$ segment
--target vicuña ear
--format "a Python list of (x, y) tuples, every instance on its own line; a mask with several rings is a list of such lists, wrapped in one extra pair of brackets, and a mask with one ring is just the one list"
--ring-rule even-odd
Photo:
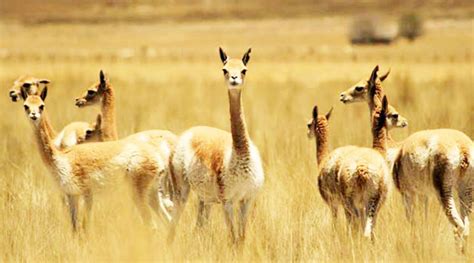
[(313, 113), (312, 111), (313, 119), (317, 120), (318, 114), (318, 107), (316, 104), (313, 108)]
[(33, 86), (33, 83), (29, 81), (25, 82), (22, 84), (22, 87), (26, 88), (30, 88), (31, 86), (32, 84)]
[(105, 85), (106, 83), (106, 78), (104, 73), (101, 69), (100, 71), (99, 78), (100, 79), (100, 83), (101, 85)]
[(23, 85), (20, 89), (20, 94), (23, 100), (26, 100), (28, 96), (28, 94), (25, 87)]
[(382, 108), (381, 112), (385, 115), (387, 115), (388, 111), (388, 100), (386, 95), (384, 95), (382, 102)]
[(102, 115), (100, 114), (98, 114), (96, 118), (96, 121), (94, 125), (96, 131), (101, 129)]
[(369, 83), (371, 83), (375, 84), (377, 78), (377, 74), (379, 69), (379, 67), (380, 66), (376, 65), (371, 74), (369, 81)]
[(50, 80), (46, 79), (41, 79), (37, 81), (39, 82), (37, 83), (41, 84), (45, 84), (45, 85), (50, 83)]
[(389, 67), (389, 70), (383, 75), (378, 79), (381, 79), (379, 80), (383, 82), (388, 76), (390, 73), (391, 69)]
[(375, 129), (378, 130), (382, 129), (386, 124), (387, 115), (388, 105), (388, 101), (386, 96), (384, 96), (382, 102), (382, 106), (378, 115), (378, 119), (375, 119)]
[(249, 48), (247, 52), (243, 55), (242, 61), (244, 65), (248, 65), (247, 64), (250, 59), (251, 48)]
[(371, 76), (368, 83), (368, 92), (369, 98), (372, 102), (373, 104), (374, 95), (375, 97), (376, 85), (377, 73), (379, 69), (379, 68), (378, 64), (373, 70), (371, 74)]
[(48, 88), (46, 87), (45, 86), (41, 92), (40, 97), (44, 102), (47, 96), (47, 94)]
[(333, 107), (331, 107), (331, 108), (325, 116), (327, 120), (329, 120), (331, 116), (333, 109)]
[(227, 64), (226, 63), (228, 59), (228, 57), (224, 51), (220, 46), (219, 49), (220, 58), (223, 64)]

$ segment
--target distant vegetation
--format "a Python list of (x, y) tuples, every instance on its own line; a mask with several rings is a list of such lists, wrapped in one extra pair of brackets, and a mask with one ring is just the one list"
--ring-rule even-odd
[(399, 21), (399, 35), (408, 39), (411, 41), (415, 40), (415, 39), (423, 34), (423, 22), (421, 18), (417, 14), (413, 13), (409, 13), (402, 16)]
[(21, 1), (9, 0), (1, 0), (0, 5), (0, 20), (18, 20), (22, 22), (31, 24), (46, 23), (87, 23), (126, 22), (143, 23), (161, 21), (179, 21), (221, 19), (251, 19), (262, 18), (332, 16), (342, 16), (373, 12), (392, 15), (403, 14), (415, 9), (423, 15), (430, 18), (435, 17), (471, 17), (474, 12), (474, 6), (471, 1), (465, 0), (437, 1), (421, 0), (416, 1), (404, 0), (397, 0), (379, 1), (375, 0), (357, 1), (323, 0), (318, 1), (304, 0), (266, 0), (258, 1), (248, 0), (232, 1), (210, 0), (81, 0), (76, 1), (70, 0), (25, 0)]
[(352, 44), (389, 44), (396, 40), (398, 37), (402, 37), (412, 41), (419, 37), (423, 34), (423, 21), (419, 15), (414, 13), (403, 14), (399, 19), (398, 28), (396, 28), (395, 24), (385, 20), (379, 16), (369, 15), (358, 16), (353, 19), (349, 29), (349, 37)]
[(355, 17), (350, 26), (349, 33), (350, 40), (352, 44), (390, 44), (397, 36), (396, 30), (391, 30), (384, 28), (383, 21), (380, 17), (366, 15)]

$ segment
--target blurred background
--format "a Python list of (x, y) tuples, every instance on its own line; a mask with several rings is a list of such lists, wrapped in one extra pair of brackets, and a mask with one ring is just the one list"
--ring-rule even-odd
[[(316, 103), (322, 112), (335, 107), (330, 124), (330, 140), (332, 148), (350, 144), (370, 146), (371, 139), (367, 107), (364, 103), (345, 105), (339, 102), (339, 93), (370, 76), (371, 70), (378, 64), (383, 72), (392, 69), (384, 85), (389, 101), (409, 121), (409, 127), (390, 132), (397, 141), (416, 131), (434, 128), (451, 128), (460, 130), (474, 138), (474, 86), (473, 81), (474, 3), (466, 0), (397, 0), (375, 1), (330, 0), (310, 1), (191, 0), (145, 1), (1, 0), (0, 5), (0, 77), (2, 118), (0, 124), (0, 261), (225, 261), (408, 261), (413, 262), (466, 260), (456, 253), (451, 228), (434, 197), (431, 201), (428, 220), (411, 226), (406, 222), (400, 196), (395, 190), (381, 211), (377, 229), (377, 242), (368, 249), (362, 240), (345, 234), (344, 219), (340, 211), (339, 227), (333, 230), (328, 209), (317, 192), (316, 181), (315, 143), (306, 138), (306, 124)], [(21, 103), (11, 103), (7, 94), (15, 79), (25, 74), (52, 80), (46, 106), (56, 131), (73, 121), (93, 121), (100, 108), (77, 109), (73, 100), (98, 79), (99, 70), (104, 69), (116, 91), (119, 137), (147, 129), (169, 129), (177, 134), (194, 125), (207, 125), (229, 130), (228, 102), (218, 54), (219, 45), (232, 57), (240, 57), (251, 46), (252, 52), (244, 90), (244, 106), (251, 137), (260, 150), (265, 165), (266, 183), (253, 212), (247, 243), (240, 254), (228, 246), (221, 209), (216, 205), (212, 213), (210, 225), (200, 232), (194, 230), (196, 215), (196, 198), (190, 198), (174, 244), (167, 245), (165, 228), (152, 232), (141, 225), (126, 186), (119, 186), (96, 197), (91, 231), (85, 241), (73, 238), (57, 186), (42, 163)]]

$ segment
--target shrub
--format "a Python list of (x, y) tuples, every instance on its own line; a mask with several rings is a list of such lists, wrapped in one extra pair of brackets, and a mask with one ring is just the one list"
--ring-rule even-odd
[(423, 22), (422, 20), (417, 14), (413, 13), (402, 15), (399, 21), (399, 35), (406, 38), (411, 41), (414, 41), (415, 39), (423, 34)]
[(350, 26), (349, 33), (350, 40), (352, 44), (390, 44), (395, 38), (396, 34), (392, 34), (391, 30), (386, 29), (384, 21), (380, 18), (376, 16), (366, 15), (355, 17)]

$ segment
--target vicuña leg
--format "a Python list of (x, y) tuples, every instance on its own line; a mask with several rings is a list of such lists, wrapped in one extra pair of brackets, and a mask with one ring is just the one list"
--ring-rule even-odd
[(139, 209), (142, 219), (145, 224), (150, 226), (155, 227), (153, 224), (150, 210), (152, 209), (149, 203), (149, 199), (151, 184), (154, 180), (154, 178), (145, 174), (136, 174), (132, 176), (134, 196), (134, 199), (138, 209)]
[(175, 193), (173, 195), (174, 210), (173, 211), (170, 230), (168, 236), (168, 241), (169, 243), (173, 241), (175, 236), (176, 228), (181, 216), (187, 202), (190, 190), (190, 186), (188, 182), (184, 180), (175, 186), (179, 187), (179, 189), (174, 189)]
[[(160, 219), (163, 222), (167, 224), (171, 221), (171, 216), (164, 204), (160, 195), (159, 189), (160, 189), (158, 185), (153, 185), (151, 188), (149, 198), (149, 203), (151, 207), (155, 213)], [(161, 180), (154, 183), (155, 184), (162, 182)]]
[(252, 203), (252, 201), (250, 200), (242, 200), (240, 201), (239, 220), (239, 241), (244, 241), (246, 236), (246, 230), (248, 218), (249, 210)]
[(458, 244), (462, 251), (464, 250), (464, 243), (462, 235), (464, 231), (464, 224), (456, 208), (455, 201), (453, 197), (453, 174), (450, 170), (449, 172), (447, 166), (447, 161), (442, 161), (445, 159), (438, 159), (437, 165), (435, 167), (433, 171), (433, 182), (436, 189), (438, 193), (439, 199), (447, 217), (450, 222), (454, 227), (455, 237)]
[(196, 228), (200, 228), (204, 226), (208, 221), (210, 213), (210, 210), (211, 204), (205, 202), (201, 200), (199, 200), (198, 209), (198, 213), (196, 225)]
[(231, 240), (234, 244), (237, 241), (235, 231), (235, 221), (234, 212), (233, 201), (231, 200), (229, 200), (224, 202), (223, 207), (226, 225), (227, 225)]
[(367, 203), (366, 212), (366, 218), (364, 232), (364, 236), (368, 238), (369, 236), (373, 242), (374, 238), (374, 230), (376, 223), (377, 215), (383, 201), (383, 195), (382, 193), (378, 193), (371, 197), (370, 199), (368, 205)]
[(68, 205), (73, 231), (75, 234), (78, 230), (78, 212), (79, 200), (79, 196), (75, 195), (68, 195), (67, 198)]
[(83, 197), (84, 201), (84, 211), (82, 227), (83, 227), (84, 231), (87, 231), (88, 229), (89, 223), (91, 219), (91, 214), (93, 203), (93, 197), (92, 192), (88, 191)]

